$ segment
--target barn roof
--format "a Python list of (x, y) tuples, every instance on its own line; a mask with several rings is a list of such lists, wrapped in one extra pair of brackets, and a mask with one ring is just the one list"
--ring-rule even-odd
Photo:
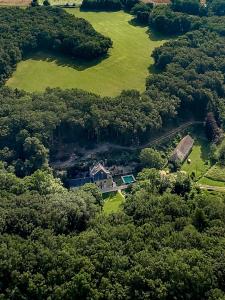
[(181, 140), (173, 152), (170, 159), (172, 161), (179, 161), (183, 162), (188, 156), (193, 146), (194, 142), (194, 141), (189, 134)]

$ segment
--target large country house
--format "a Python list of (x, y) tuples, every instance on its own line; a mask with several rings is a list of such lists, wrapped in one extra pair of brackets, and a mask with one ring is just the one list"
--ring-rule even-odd
[(98, 163), (92, 167), (89, 172), (89, 176), (87, 177), (82, 178), (70, 179), (68, 183), (70, 188), (76, 188), (81, 186), (87, 183), (93, 183), (97, 185), (101, 190), (106, 190), (111, 189), (114, 185), (113, 178), (109, 170), (108, 170), (100, 163)]

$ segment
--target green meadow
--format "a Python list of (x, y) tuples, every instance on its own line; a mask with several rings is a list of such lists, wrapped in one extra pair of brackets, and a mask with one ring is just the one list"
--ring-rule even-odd
[(206, 140), (207, 139), (203, 139), (199, 138), (200, 139), (196, 140), (191, 153), (188, 158), (192, 161), (189, 163), (186, 161), (183, 165), (181, 169), (181, 170), (186, 171), (189, 175), (193, 172), (195, 173), (196, 179), (200, 178), (201, 177), (205, 174), (210, 167), (210, 164), (208, 156), (209, 150), (209, 146)]
[(113, 43), (113, 47), (109, 52), (108, 56), (100, 60), (89, 62), (78, 60), (73, 60), (70, 58), (45, 52), (38, 52), (34, 53), (18, 64), (17, 68), (13, 75), (6, 84), (13, 88), (23, 89), (27, 91), (41, 91), (48, 87), (75, 88), (79, 88), (105, 96), (114, 96), (119, 94), (122, 89), (136, 89), (143, 92), (145, 85), (145, 80), (149, 72), (148, 68), (153, 62), (151, 55), (153, 49), (163, 44), (166, 41), (161, 37), (149, 32), (147, 27), (135, 26), (132, 21), (132, 16), (122, 11), (116, 12), (82, 12), (76, 8), (66, 10), (78, 17), (86, 18), (94, 27), (98, 31), (112, 39)]
[(115, 213), (121, 210), (122, 208), (122, 204), (124, 203), (125, 199), (121, 192), (118, 192), (114, 193), (110, 193), (106, 199), (105, 200), (103, 207), (103, 212), (107, 215), (112, 214), (110, 213)]

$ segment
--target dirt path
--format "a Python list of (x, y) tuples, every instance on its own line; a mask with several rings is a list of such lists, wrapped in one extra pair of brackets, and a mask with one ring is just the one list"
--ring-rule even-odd
[(95, 148), (91, 150), (86, 150), (83, 158), (87, 158), (91, 155), (107, 151), (111, 148), (111, 149), (126, 150), (130, 150), (132, 151), (154, 146), (159, 144), (167, 140), (176, 134), (189, 127), (196, 124), (201, 124), (204, 122), (196, 121), (189, 121), (191, 122), (187, 122), (172, 130), (167, 133), (166, 133), (159, 137), (151, 140), (144, 144), (137, 146), (123, 146), (115, 144), (109, 143), (100, 144)]
[(200, 189), (204, 190), (213, 191), (221, 192), (225, 192), (225, 187), (212, 186), (208, 185), (199, 184), (198, 187), (199, 185)]
[[(173, 129), (168, 132), (163, 134), (160, 136), (156, 138), (152, 139), (146, 143), (138, 146), (123, 146), (111, 143), (103, 143), (98, 145), (93, 149), (88, 150), (84, 148), (79, 149), (79, 152), (83, 155), (81, 160), (85, 160), (91, 158), (91, 156), (95, 155), (95, 154), (109, 151), (110, 149), (121, 150), (127, 150), (131, 151), (140, 150), (147, 147), (151, 147), (159, 144), (171, 138), (178, 133), (189, 127), (193, 125), (199, 124), (203, 124), (203, 122), (197, 121), (190, 121), (184, 123), (176, 128)], [(68, 160), (64, 161), (58, 161), (51, 163), (51, 167), (58, 169), (65, 169), (72, 166), (75, 162), (77, 158), (76, 155), (72, 154)]]

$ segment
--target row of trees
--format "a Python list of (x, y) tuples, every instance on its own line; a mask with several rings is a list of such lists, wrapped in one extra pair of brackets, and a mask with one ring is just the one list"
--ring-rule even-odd
[(0, 34), (0, 84), (4, 82), (11, 74), (16, 65), (28, 52), (40, 49), (49, 49), (53, 51), (60, 51), (72, 57), (79, 57), (87, 59), (92, 59), (106, 54), (109, 48), (112, 47), (112, 41), (94, 30), (92, 26), (85, 20), (76, 18), (62, 9), (39, 7), (27, 8), (29, 9), (9, 8), (0, 9), (0, 25), (1, 29)]
[(201, 4), (199, 0), (172, 0), (170, 5), (158, 5), (153, 8), (151, 5), (140, 2), (134, 6), (131, 11), (136, 17), (137, 21), (144, 23), (154, 29), (165, 34), (170, 35), (176, 35), (186, 33), (186, 32), (198, 29), (205, 28), (215, 31), (221, 34), (225, 35), (224, 28), (225, 23), (224, 14), (225, 4), (224, 0), (220, 0), (208, 1), (206, 6)]

